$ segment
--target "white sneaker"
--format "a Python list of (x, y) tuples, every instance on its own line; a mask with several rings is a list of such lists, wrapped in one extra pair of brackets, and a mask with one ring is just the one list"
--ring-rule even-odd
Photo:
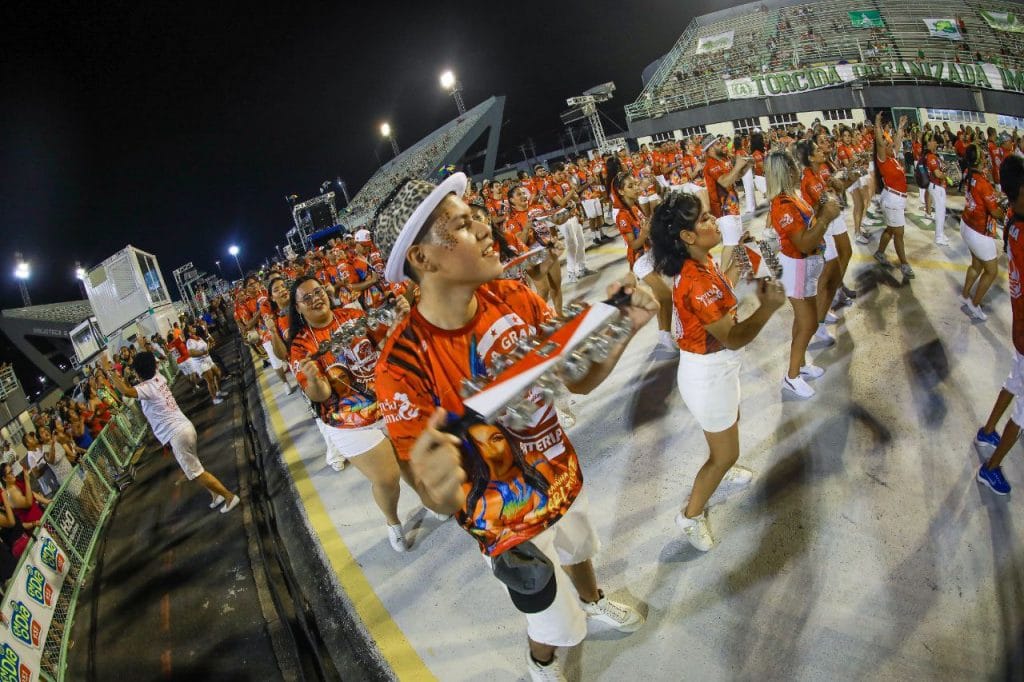
[(739, 466), (733, 466), (725, 473), (718, 489), (726, 489), (730, 491), (740, 490), (750, 485), (754, 476), (753, 471), (745, 467)]
[(542, 665), (536, 662), (527, 649), (526, 656), (527, 665), (530, 676), (531, 682), (567, 682), (557, 656), (553, 656), (552, 660), (546, 665)]
[(403, 534), (401, 524), (397, 524), (395, 525), (388, 525), (388, 533), (389, 541), (392, 547), (396, 552), (403, 553), (408, 550), (408, 546)]
[(980, 305), (975, 305), (972, 301), (968, 301), (966, 305), (968, 313), (973, 319), (980, 321), (987, 321), (987, 314), (982, 309)]
[(802, 399), (807, 399), (813, 397), (815, 393), (814, 389), (809, 386), (804, 379), (800, 376), (794, 379), (784, 376), (782, 384), (783, 390), (787, 390), (796, 396)]
[(958, 296), (961, 306), (965, 307), (971, 305), (971, 299), (968, 297), (962, 296), (962, 294)]
[(426, 509), (427, 515), (440, 522), (445, 522), (451, 519), (453, 515), (447, 515), (439, 513), (429, 509)]
[(829, 346), (836, 344), (836, 338), (829, 332), (824, 324), (820, 324), (818, 329), (814, 335), (812, 341)]
[(612, 601), (601, 592), (601, 597), (596, 603), (580, 602), (582, 607), (588, 618), (608, 625), (621, 632), (631, 633), (636, 631), (645, 621), (644, 617), (635, 609), (627, 605)]
[(349, 461), (347, 458), (342, 457), (336, 460), (330, 461), (329, 460), (329, 464), (334, 471), (340, 472), (347, 468)]
[(225, 498), (219, 494), (214, 497), (209, 506), (210, 509), (214, 509), (225, 501)]
[(812, 364), (808, 364), (800, 368), (800, 376), (812, 379), (816, 379), (821, 377), (825, 373), (825, 369), (821, 367)]
[(709, 551), (714, 545), (714, 540), (709, 527), (707, 519), (706, 512), (702, 512), (699, 516), (691, 519), (684, 516), (682, 512), (678, 512), (674, 522), (684, 534), (692, 546), (700, 551), (705, 552)]
[(212, 403), (214, 405), (218, 405), (223, 403), (223, 399), (220, 397), (217, 397), (213, 398)]
[(567, 273), (562, 280), (563, 284), (577, 284), (578, 280), (577, 276), (573, 273)]
[(947, 246), (951, 245), (949, 238), (944, 235), (942, 235), (935, 238), (935, 244), (941, 246)]
[(217, 392), (217, 396), (221, 398), (225, 398), (228, 397), (228, 393), (223, 390), (221, 390)]
[(229, 512), (239, 505), (240, 501), (240, 497), (236, 494), (235, 494), (230, 502), (229, 502), (222, 507), (220, 511), (221, 513), (225, 513)]
[(841, 319), (836, 315), (832, 311), (827, 312), (824, 320), (824, 324), (837, 324)]

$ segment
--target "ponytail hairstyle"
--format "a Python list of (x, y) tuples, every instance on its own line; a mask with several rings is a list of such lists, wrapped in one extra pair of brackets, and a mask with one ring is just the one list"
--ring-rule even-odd
[(674, 277), (679, 274), (686, 260), (691, 257), (687, 245), (678, 235), (681, 230), (694, 231), (703, 211), (702, 201), (695, 195), (690, 193), (677, 191), (669, 194), (665, 201), (656, 208), (651, 219), (650, 235), (656, 271), (668, 277)]
[(607, 158), (605, 166), (606, 170), (606, 178), (608, 198), (609, 202), (614, 206), (616, 202), (616, 194), (613, 188), (615, 178), (625, 169), (617, 155), (612, 154)]
[(286, 345), (289, 351), (294, 340), (300, 331), (308, 326), (298, 309), (297, 290), (304, 283), (310, 281), (315, 281), (320, 282), (315, 277), (308, 275), (304, 275), (297, 278), (289, 290), (289, 297), (291, 302), (288, 315), (288, 338), (286, 341)]
[(811, 164), (811, 157), (814, 152), (815, 143), (810, 140), (802, 140), (794, 145), (794, 152), (796, 160), (802, 168), (810, 168)]

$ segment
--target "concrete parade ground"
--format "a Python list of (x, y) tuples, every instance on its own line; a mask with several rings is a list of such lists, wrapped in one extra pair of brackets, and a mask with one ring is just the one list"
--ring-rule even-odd
[[(751, 488), (714, 502), (708, 516), (718, 544), (706, 555), (691, 548), (672, 521), (708, 451), (701, 431), (677, 395), (675, 360), (655, 360), (656, 323), (638, 333), (609, 379), (589, 396), (572, 400), (578, 420), (568, 431), (581, 458), (592, 515), (604, 546), (595, 560), (600, 585), (612, 598), (634, 605), (648, 617), (645, 626), (630, 636), (593, 625), (583, 644), (561, 654), (569, 680), (807, 680), (840, 679), (916, 680), (1021, 679), (1024, 675), (1024, 461), (1019, 446), (1006, 459), (1003, 471), (1018, 491), (1001, 498), (974, 480), (981, 459), (973, 443), (1011, 366), (1010, 310), (1004, 262), (986, 301), (988, 322), (974, 322), (956, 299), (969, 256), (952, 216), (946, 226), (952, 247), (933, 246), (932, 232), (913, 191), (907, 210), (907, 249), (917, 277), (905, 283), (897, 268), (883, 269), (870, 257), (876, 243), (855, 246), (846, 282), (862, 294), (834, 328), (837, 344), (824, 350), (812, 343), (809, 357), (827, 370), (810, 401), (784, 399), (779, 388), (788, 356), (792, 310), (787, 303), (743, 353), (740, 463), (757, 472)], [(480, 557), (474, 541), (452, 521), (442, 523), (427, 514), (413, 491), (403, 484), (400, 513), (413, 548), (406, 555), (393, 552), (367, 482), (353, 467), (337, 473), (325, 463), (323, 442), (300, 396), (289, 396), (271, 371), (259, 377), (268, 430), (277, 440), (327, 567), (383, 663), (401, 680), (523, 680), (526, 625)], [(621, 240), (591, 249), (589, 266), (600, 273), (566, 288), (567, 296), (595, 300), (626, 268)], [(753, 233), (765, 225), (761, 215), (750, 222)], [(740, 317), (753, 305), (748, 288)]]

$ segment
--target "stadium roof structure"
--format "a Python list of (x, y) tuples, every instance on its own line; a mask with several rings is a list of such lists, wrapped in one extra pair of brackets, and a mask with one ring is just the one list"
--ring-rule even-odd
[(1024, 90), (1024, 32), (997, 24), (1000, 13), (1019, 13), (1021, 4), (1000, 0), (877, 0), (869, 4), (859, 0), (764, 0), (728, 8), (694, 18), (667, 54), (643, 71), (644, 86), (636, 101), (625, 107), (631, 136), (637, 137), (670, 130), (764, 115), (827, 109), (914, 106), (1016, 114), (1021, 110)]
[(49, 379), (62, 389), (70, 388), (77, 373), (73, 360), (75, 355), (69, 333), (83, 322), (94, 315), (93, 309), (88, 300), (71, 301), (3, 310), (0, 314), (0, 329), (23, 354)]
[(341, 222), (352, 230), (368, 224), (383, 199), (406, 177), (435, 180), (441, 177), (447, 167), (458, 163), (484, 133), (489, 133), (483, 171), (485, 176), (493, 175), (496, 159), (505, 98), (501, 96), (494, 96), (440, 127), (403, 151), (396, 157), (381, 167), (358, 192), (340, 217)]

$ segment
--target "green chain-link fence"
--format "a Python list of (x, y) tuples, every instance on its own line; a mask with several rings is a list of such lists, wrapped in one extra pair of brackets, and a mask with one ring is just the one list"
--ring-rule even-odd
[[(35, 680), (59, 682), (65, 679), (67, 650), (79, 592), (93, 564), (94, 552), (104, 524), (117, 500), (118, 493), (130, 482), (134, 456), (150, 432), (137, 401), (120, 409), (97, 437), (47, 506), (39, 528), (24, 549), (0, 607), (4, 622), (0, 629), (0, 682)], [(170, 383), (174, 380), (177, 368), (171, 360), (158, 368)]]

